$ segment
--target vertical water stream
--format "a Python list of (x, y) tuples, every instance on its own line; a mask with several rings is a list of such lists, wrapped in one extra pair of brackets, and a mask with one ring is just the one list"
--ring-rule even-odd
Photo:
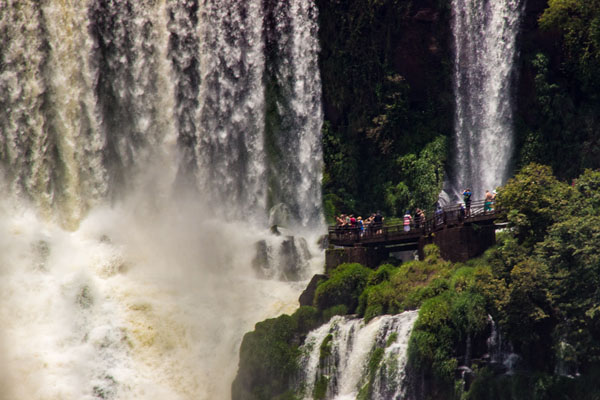
[(476, 198), (482, 198), (485, 190), (492, 190), (504, 183), (508, 176), (513, 148), (513, 101), (515, 77), (514, 66), (517, 54), (516, 42), (525, 1), (521, 0), (452, 0), (452, 23), (455, 56), (454, 63), (454, 91), (456, 100), (455, 123), (456, 145), (450, 195), (458, 196), (465, 188), (470, 187)]

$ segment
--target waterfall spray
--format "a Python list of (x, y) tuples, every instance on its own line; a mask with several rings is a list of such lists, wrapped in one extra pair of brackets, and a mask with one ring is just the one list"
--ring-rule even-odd
[[(279, 112), (293, 130), (277, 132), (301, 151), (288, 159), (288, 149), (276, 149), (273, 157), (266, 155), (265, 15), (273, 12), (264, 1), (128, 0), (50, 1), (6, 0), (0, 2), (0, 174), (0, 184), (5, 194), (0, 202), (0, 323), (1, 399), (228, 399), (242, 335), (260, 320), (294, 310), (305, 282), (287, 282), (285, 278), (305, 280), (323, 267), (313, 238), (273, 238), (268, 229), (269, 188), (277, 186), (287, 198), (290, 220), (310, 222), (315, 235), (321, 234), (320, 192), (320, 84), (317, 65), (316, 10), (310, 1), (295, 0), (286, 18), (293, 31), (278, 32), (277, 37), (290, 37), (277, 51), (290, 101)], [(280, 252), (268, 250), (271, 242), (290, 249), (285, 262), (273, 260), (259, 278), (252, 267), (258, 241), (276, 258)], [(290, 268), (295, 253), (300, 263)], [(277, 169), (287, 172), (281, 175), (269, 174)], [(288, 226), (290, 236), (298, 233)]]

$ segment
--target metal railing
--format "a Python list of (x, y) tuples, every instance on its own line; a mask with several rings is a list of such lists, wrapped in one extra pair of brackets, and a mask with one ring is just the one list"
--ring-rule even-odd
[(469, 207), (459, 205), (447, 206), (437, 210), (423, 221), (413, 218), (409, 231), (404, 231), (404, 224), (400, 224), (386, 225), (385, 223), (365, 225), (362, 229), (358, 226), (330, 226), (328, 229), (330, 243), (335, 244), (350, 244), (373, 241), (385, 241), (389, 238), (400, 239), (403, 235), (407, 238), (417, 238), (447, 227), (466, 223), (492, 219), (498, 211), (493, 202), (487, 206), (485, 200), (480, 200), (471, 202)]

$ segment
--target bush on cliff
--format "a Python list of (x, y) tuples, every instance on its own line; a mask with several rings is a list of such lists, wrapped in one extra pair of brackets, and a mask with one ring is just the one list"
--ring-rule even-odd
[(370, 275), (365, 289), (360, 296), (357, 313), (368, 321), (381, 314), (394, 314), (417, 308), (427, 299), (435, 296), (444, 291), (449, 287), (446, 279), (449, 275), (452, 268), (452, 264), (443, 260), (439, 255), (439, 249), (434, 245), (425, 246), (426, 261), (413, 261), (403, 264), (399, 267), (394, 267), (390, 265), (382, 265)]
[[(346, 264), (333, 271), (329, 279), (319, 285), (315, 299), (316, 308), (308, 307), (290, 317), (257, 328), (257, 337), (250, 335), (243, 347), (237, 385), (246, 388), (246, 399), (277, 398), (287, 392), (286, 385), (293, 375), (301, 334), (332, 315), (357, 312), (367, 320), (383, 313), (393, 313), (420, 307), (419, 317), (413, 329), (408, 348), (408, 375), (418, 387), (426, 388), (425, 396), (432, 399), (589, 398), (588, 393), (599, 394), (593, 383), (600, 366), (600, 272), (600, 216), (599, 205), (600, 171), (587, 171), (571, 186), (556, 180), (548, 167), (533, 164), (523, 169), (499, 191), (499, 203), (509, 217), (510, 227), (497, 235), (498, 243), (481, 257), (463, 264), (452, 264), (442, 260), (435, 245), (426, 247), (425, 261), (413, 261), (398, 266), (384, 265), (374, 271), (357, 264)], [(520, 357), (519, 368), (510, 375), (502, 375), (502, 365), (470, 364), (470, 354), (485, 361), (486, 341), (490, 331), (489, 315)], [(472, 368), (471, 387), (456, 379), (457, 367), (465, 362)], [(274, 372), (273, 382), (263, 385), (246, 377), (242, 371), (242, 365), (264, 380)], [(259, 348), (275, 342), (272, 355), (255, 355)], [(269, 356), (276, 360), (271, 364), (261, 357)], [(572, 375), (568, 380), (555, 373)], [(581, 389), (581, 385), (588, 386), (589, 392)]]
[[(421, 306), (418, 319), (414, 326), (409, 345), (408, 361), (413, 373), (426, 376), (442, 388), (450, 388), (454, 380), (455, 369), (458, 365), (457, 350), (461, 348), (465, 342), (483, 333), (487, 324), (487, 315), (486, 300), (477, 288), (473, 270), (476, 268), (463, 266), (455, 271), (450, 277), (451, 286), (439, 294), (425, 301)], [(449, 389), (445, 389), (445, 394), (449, 393)]]
[(356, 263), (350, 264), (342, 264), (332, 271), (329, 279), (319, 284), (315, 294), (315, 304), (319, 310), (324, 310), (334, 306), (345, 305), (349, 313), (354, 313), (358, 305), (358, 299), (366, 285), (372, 270)]

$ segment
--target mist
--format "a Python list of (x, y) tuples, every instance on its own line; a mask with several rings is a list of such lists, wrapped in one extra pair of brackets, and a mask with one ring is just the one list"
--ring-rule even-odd
[[(242, 336), (258, 321), (284, 313), (291, 313), (298, 307), (297, 299), (306, 282), (286, 282), (257, 278), (250, 264), (256, 253), (255, 244), (259, 238), (270, 240), (269, 232), (238, 222), (225, 222), (195, 202), (171, 201), (159, 207), (141, 207), (134, 195), (117, 206), (99, 206), (92, 210), (75, 231), (64, 230), (56, 223), (43, 220), (32, 211), (18, 206), (4, 207), (0, 232), (3, 249), (0, 259), (2, 268), (0, 322), (3, 326), (0, 347), (4, 349), (2, 365), (11, 367), (1, 377), (14, 392), (4, 398), (81, 399), (103, 397), (118, 399), (202, 399), (229, 398), (231, 384), (237, 368), (237, 356)], [(318, 249), (312, 249), (315, 256), (304, 274), (308, 278), (323, 265)]]

